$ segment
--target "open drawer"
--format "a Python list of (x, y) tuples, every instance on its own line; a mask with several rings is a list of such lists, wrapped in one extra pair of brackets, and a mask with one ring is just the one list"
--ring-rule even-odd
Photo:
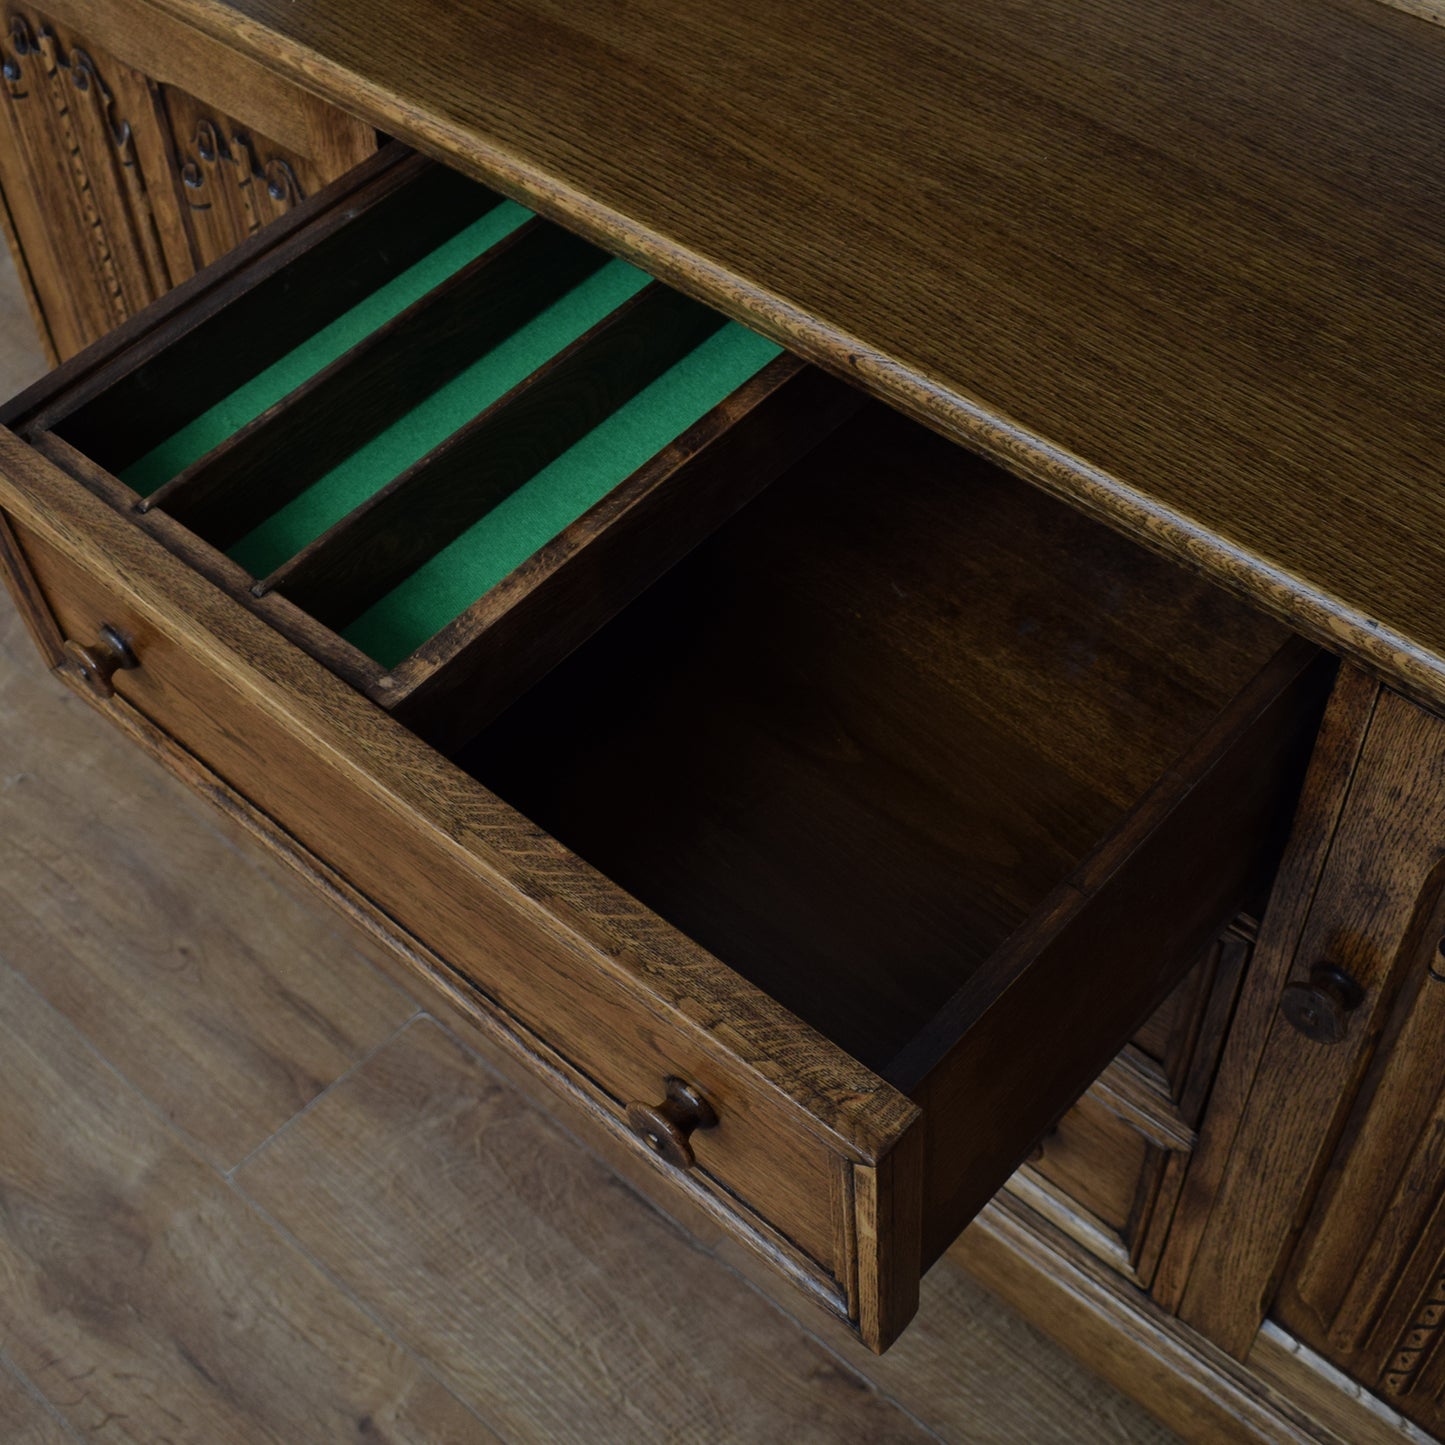
[(1330, 670), (1329, 660), (1246, 607), (643, 277), (431, 164), (392, 152), (165, 300), (12, 404), (0, 435), (0, 508), (9, 520), (12, 582), (72, 679), (145, 715), (439, 958), (449, 978), (563, 1064), (657, 1167), (881, 1350), (915, 1312), (920, 1276), (1240, 908), (1258, 903), (1282, 845)]

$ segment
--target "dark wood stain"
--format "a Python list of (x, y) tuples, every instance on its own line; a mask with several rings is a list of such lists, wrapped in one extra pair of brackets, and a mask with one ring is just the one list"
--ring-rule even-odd
[(1281, 640), (1278, 628), (929, 434), (877, 409), (843, 428), (501, 719), (460, 761), (490, 786), (873, 1068), (883, 1072), (943, 1003), (1124, 816)]
[(864, 398), (786, 353), (775, 359), (427, 642), (375, 686), (370, 694), (409, 727), (447, 753), (456, 751), (562, 659), (858, 409)]
[[(144, 337), (159, 317), (185, 308), (181, 335), (169, 334), (162, 354), (152, 354), (144, 343), (127, 357), (123, 375), (103, 378), (99, 394), (85, 404), (67, 399), (65, 420), (55, 428), (65, 439), (113, 472), (124, 468), (482, 214), (496, 201), (484, 189), (393, 147), (295, 209), (281, 224), (257, 233), (222, 270), (202, 272), (171, 293), (163, 307), (135, 319), (135, 331)], [(69, 375), (85, 376), (98, 357), (78, 357)], [(235, 265), (247, 262), (244, 287), (231, 284)], [(124, 343), (128, 333), (121, 327), (113, 340)]]

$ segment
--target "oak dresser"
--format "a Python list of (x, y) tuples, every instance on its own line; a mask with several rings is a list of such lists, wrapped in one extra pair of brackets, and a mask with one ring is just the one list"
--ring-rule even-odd
[(758, 1278), (880, 1351), (909, 1326), (923, 1272), (946, 1251), (1190, 1439), (1372, 1441), (1445, 1432), (1445, 424), (1439, 375), (1445, 306), (1445, 29), (1372, 0), (793, 5), (337, 4), (337, 0), (27, 0), (8, 11), (0, 147), (4, 225), (56, 370), (0, 411), (0, 567), (43, 655), (78, 691), (315, 884), (452, 1022), (499, 1049), (631, 1179), (686, 1222), (730, 1235)]

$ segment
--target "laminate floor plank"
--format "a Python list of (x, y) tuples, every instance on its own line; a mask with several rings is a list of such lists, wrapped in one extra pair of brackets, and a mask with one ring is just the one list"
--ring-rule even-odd
[(40, 1399), (11, 1370), (4, 1361), (0, 1359), (0, 1440), (7, 1445), (78, 1445), (80, 1438), (64, 1425)]
[(494, 1439), (474, 1415), (314, 1265), (284, 1240), (11, 969), (0, 967), (0, 1339), (14, 1362), (79, 1433), (104, 1445), (334, 1445), (352, 1441), (395, 1445), (470, 1445)]
[(936, 1439), (640, 1199), (430, 1019), (422, 1019), (357, 1070), (236, 1172), (240, 1187), (378, 1314), (506, 1439), (519, 1442), (771, 1442), (889, 1445)]
[(328, 914), (280, 887), (218, 828), (211, 810), (47, 673), (35, 654), (12, 607), (0, 611), (0, 956), (18, 969), (223, 1169), (234, 1165), (415, 1012), (415, 1004), (362, 957)]
[[(1172, 1445), (1179, 1437), (1074, 1359), (1064, 1349), (979, 1284), (951, 1257), (943, 1258), (924, 1279), (919, 1313), (901, 1338), (882, 1359), (866, 1350), (820, 1307), (813, 1307), (708, 1215), (683, 1214), (691, 1239), (777, 1304), (807, 1332), (943, 1440), (961, 1445)], [(564, 1110), (557, 1119), (569, 1138), (646, 1195), (651, 1168), (619, 1137), (592, 1129)], [(484, 1034), (468, 1033), (465, 1043), (511, 1087), (548, 1112), (556, 1103), (542, 1084)], [(695, 1288), (705, 1292), (711, 1273), (698, 1272)]]

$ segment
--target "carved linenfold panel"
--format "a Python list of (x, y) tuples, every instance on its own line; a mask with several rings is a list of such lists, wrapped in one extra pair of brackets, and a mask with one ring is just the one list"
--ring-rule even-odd
[(1427, 1297), (1418, 1307), (1391, 1354), (1382, 1378), (1382, 1384), (1387, 1394), (1397, 1396), (1409, 1393), (1425, 1364), (1439, 1344), (1441, 1323), (1445, 1320), (1445, 1275), (1436, 1278)]
[(136, 161), (135, 128), (146, 123), (155, 103), (154, 90), (141, 75), (63, 36), (43, 17), (13, 12), (8, 18), (0, 71), (5, 79), (0, 114), (0, 178), (26, 253), (49, 242), (60, 253), (49, 270), (54, 278), (40, 298), (57, 352), (66, 354), (113, 326), (172, 285), (145, 182)]
[(320, 183), (305, 163), (290, 156), (265, 137), (204, 106), (185, 95), (167, 88), (163, 95), (175, 153), (183, 211), (197, 265), (210, 263), (295, 205)]
[(1445, 980), (1440, 977), (1441, 940), (1445, 933), (1445, 865), (1437, 864), (1429, 873), (1399, 953), (1399, 987), (1324, 1186), (1295, 1251), (1276, 1306), (1275, 1315), (1303, 1340), (1429, 1430), (1445, 1430), (1445, 1069)]
[(365, 128), (343, 117), (314, 127), (325, 160), (300, 156), (175, 86), (159, 83), (29, 6), (6, 11), (0, 46), (0, 193), (53, 358), (65, 359), (337, 177), (367, 151)]

